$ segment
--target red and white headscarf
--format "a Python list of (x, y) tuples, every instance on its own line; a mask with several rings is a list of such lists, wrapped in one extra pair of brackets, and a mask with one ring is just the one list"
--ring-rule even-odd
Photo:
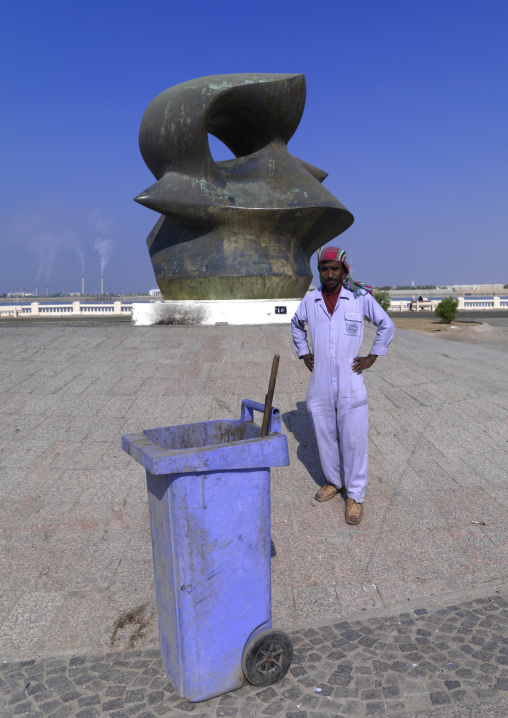
[(353, 292), (355, 296), (369, 293), (373, 293), (372, 287), (363, 283), (354, 281), (350, 274), (349, 264), (346, 261), (346, 252), (338, 247), (332, 246), (328, 246), (319, 249), (317, 253), (319, 268), (319, 262), (324, 261), (338, 261), (342, 262), (347, 272), (343, 275), (342, 284), (345, 288)]

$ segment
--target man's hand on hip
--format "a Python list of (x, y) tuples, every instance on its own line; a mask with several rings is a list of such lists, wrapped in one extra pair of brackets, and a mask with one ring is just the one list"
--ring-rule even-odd
[(314, 355), (310, 353), (300, 357), (300, 359), (303, 359), (305, 364), (308, 369), (312, 372), (314, 367)]
[(370, 354), (366, 357), (356, 357), (352, 366), (353, 371), (358, 374), (362, 373), (364, 369), (370, 368), (374, 363), (377, 358), (377, 355)]

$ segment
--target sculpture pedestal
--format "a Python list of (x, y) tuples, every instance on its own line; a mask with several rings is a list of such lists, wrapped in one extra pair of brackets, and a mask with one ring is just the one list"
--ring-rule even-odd
[(248, 325), (271, 324), (289, 324), (301, 300), (300, 298), (291, 299), (223, 300), (200, 300), (160, 301), (152, 303), (132, 303), (132, 323), (137, 326), (162, 325)]

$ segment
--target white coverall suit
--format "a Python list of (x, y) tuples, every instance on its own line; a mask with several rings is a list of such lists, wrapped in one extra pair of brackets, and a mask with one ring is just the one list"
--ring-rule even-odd
[(345, 485), (348, 497), (358, 502), (363, 501), (367, 484), (368, 452), (368, 404), (363, 375), (353, 372), (352, 365), (359, 354), (363, 335), (364, 317), (368, 318), (377, 328), (377, 334), (370, 353), (376, 355), (387, 355), (389, 345), (394, 335), (394, 324), (387, 314), (369, 293), (355, 297), (354, 293), (342, 286), (333, 315), (329, 314), (322, 295), (322, 286), (306, 295), (298, 307), (291, 323), (294, 344), (299, 358), (310, 353), (304, 323), (308, 322), (313, 349), (314, 365), (307, 391), (307, 405), (314, 427), (322, 469), (327, 482), (339, 488)]

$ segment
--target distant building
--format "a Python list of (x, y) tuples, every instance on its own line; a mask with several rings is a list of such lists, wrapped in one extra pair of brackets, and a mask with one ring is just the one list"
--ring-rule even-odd
[(505, 286), (502, 284), (498, 284), (491, 283), (489, 284), (470, 284), (452, 285), (448, 288), (456, 292), (467, 291), (486, 291), (484, 292), (498, 291), (502, 290)]
[(162, 296), (161, 291), (159, 288), (155, 288), (157, 289), (152, 289), (148, 291), (149, 296)]

